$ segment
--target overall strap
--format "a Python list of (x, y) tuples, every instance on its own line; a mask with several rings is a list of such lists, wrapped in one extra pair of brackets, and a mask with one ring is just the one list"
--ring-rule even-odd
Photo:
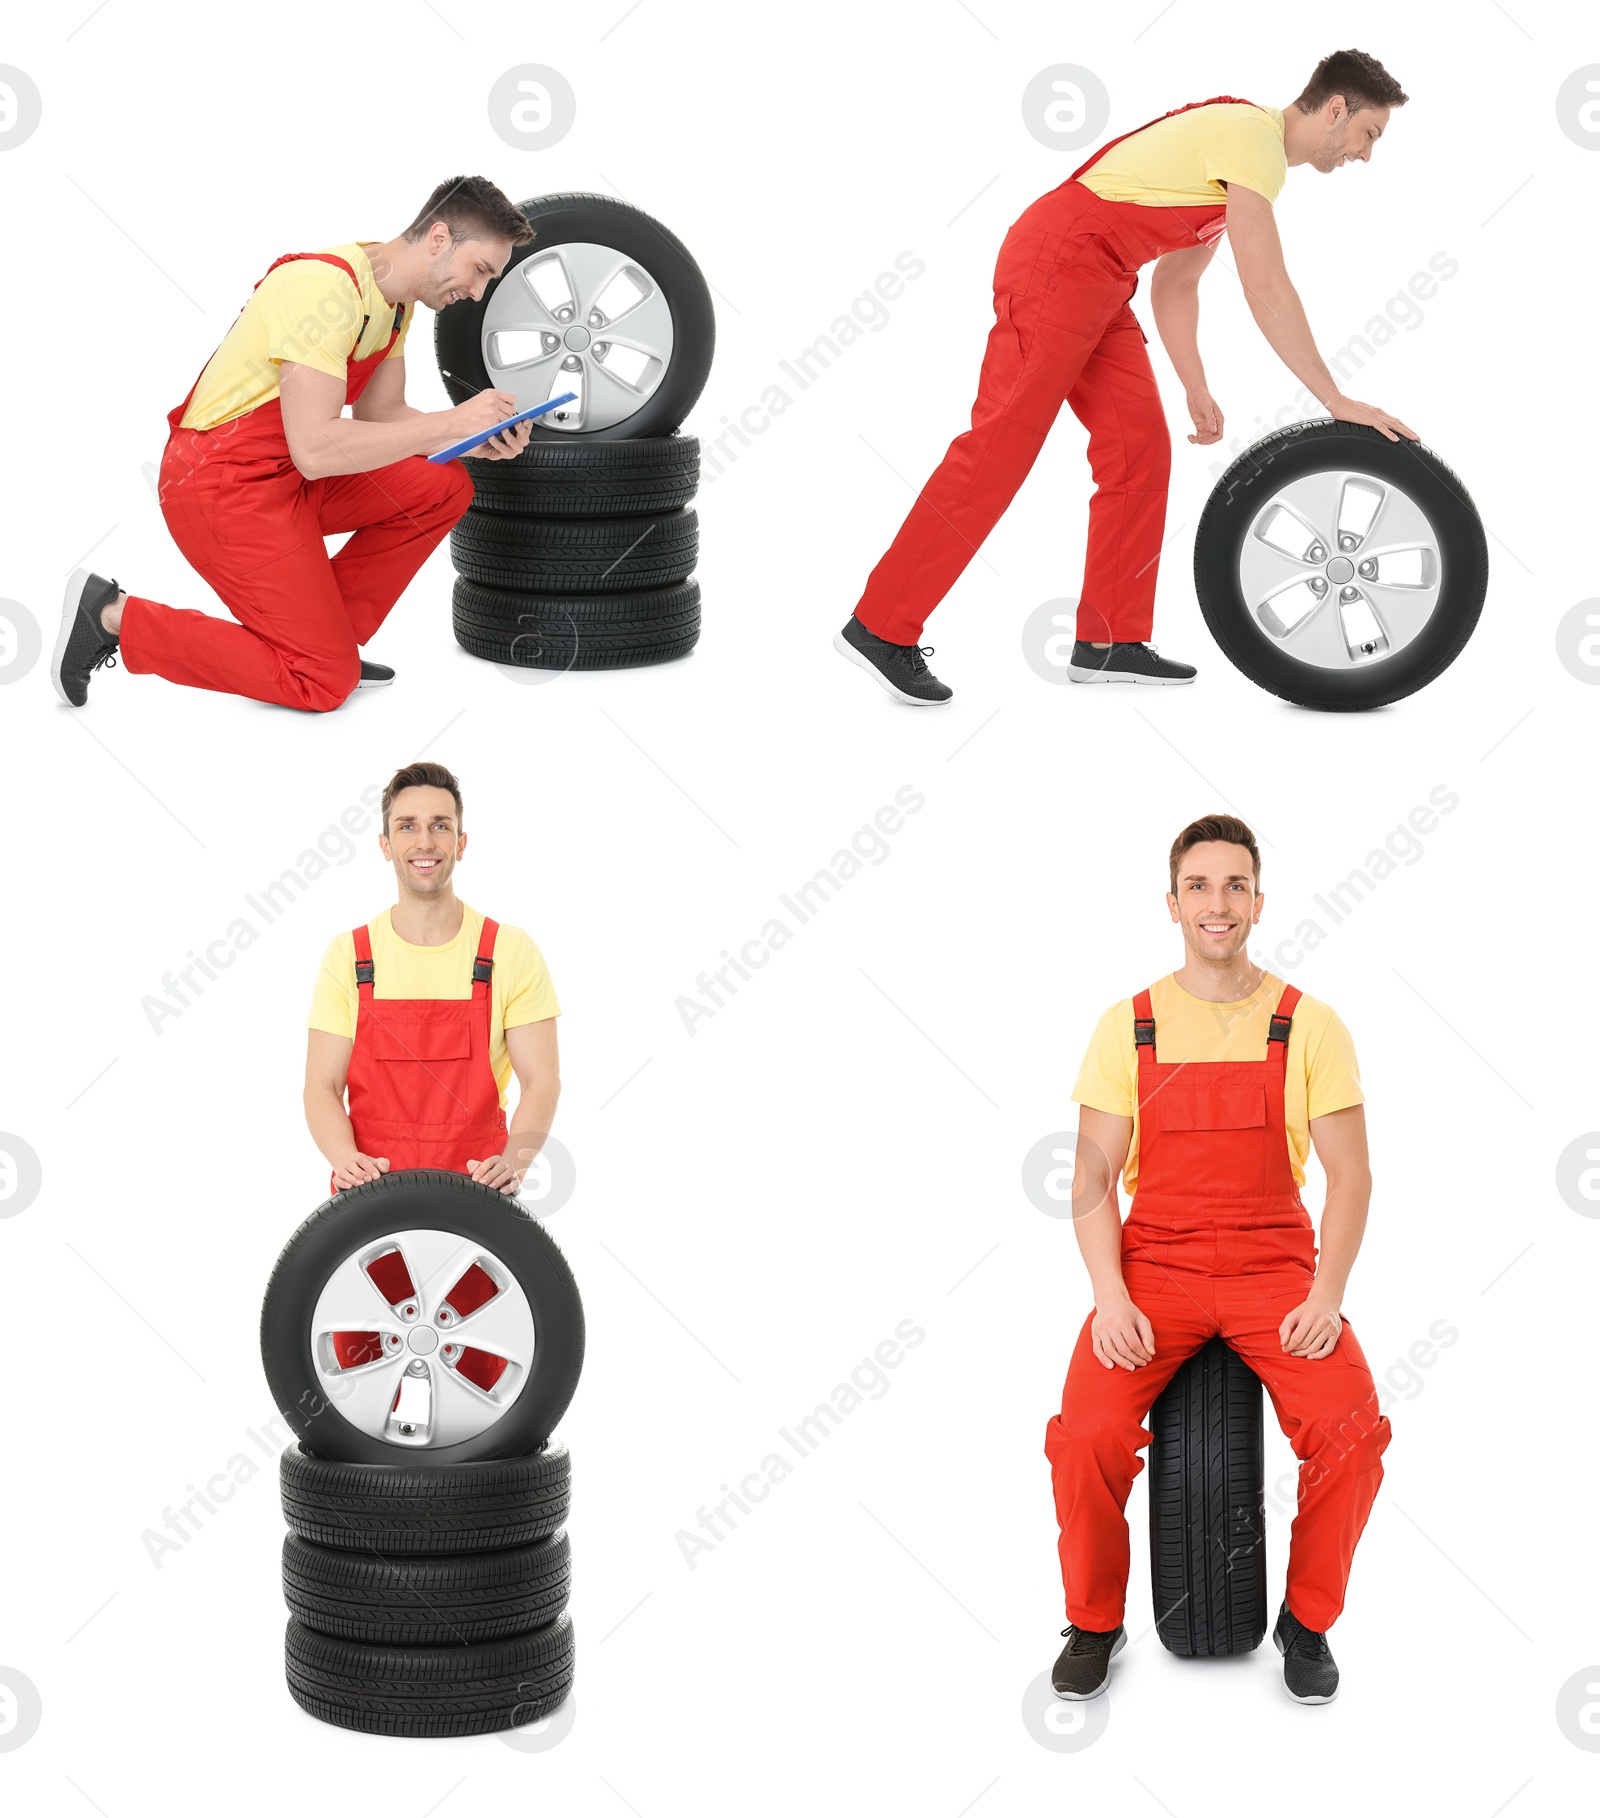
[(371, 1004), (374, 984), (374, 966), (368, 925), (364, 923), (356, 927), (352, 932), (355, 954), (355, 972), (358, 985), (358, 996), (361, 1003)]
[(1273, 1056), (1273, 1044), (1279, 1044), (1276, 1057), (1286, 1063), (1288, 1044), (1292, 1025), (1293, 1013), (1302, 995), (1299, 988), (1287, 984), (1269, 1024), (1268, 1045), (1269, 1058)]
[[(335, 265), (344, 271), (355, 288), (359, 301), (361, 293), (360, 283), (351, 265), (339, 255), (320, 252), (303, 252), (283, 255), (277, 258), (252, 288), (257, 289), (269, 274), (281, 265), (300, 260), (318, 260)], [(370, 314), (364, 314), (352, 346), (352, 352), (359, 343), (370, 320)], [(395, 325), (398, 330), (399, 317), (397, 316)]]
[(486, 916), (483, 923), (472, 972), (474, 997), (487, 997), (492, 978), (494, 961), (493, 956), (500, 924)]
[(1138, 1064), (1141, 1071), (1156, 1064), (1155, 1028), (1150, 991), (1145, 988), (1133, 998), (1134, 1022), (1134, 1034)]
[(1183, 105), (1147, 122), (1142, 126), (1121, 134), (1105, 144), (1071, 174), (1068, 181), (1073, 181), (1080, 177), (1117, 144), (1139, 132), (1164, 120), (1200, 107), (1221, 104), (1259, 105), (1234, 96), (1220, 95), (1200, 101)]

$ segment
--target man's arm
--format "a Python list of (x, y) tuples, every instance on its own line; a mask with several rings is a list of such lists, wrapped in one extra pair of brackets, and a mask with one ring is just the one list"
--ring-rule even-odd
[(1147, 1316), (1132, 1303), (1121, 1272), (1121, 1225), (1116, 1185), (1126, 1161), (1134, 1120), (1080, 1105), (1071, 1198), (1074, 1229), (1094, 1292), (1095, 1310), (1091, 1333), (1096, 1358), (1107, 1368), (1122, 1367), (1131, 1371), (1152, 1360), (1154, 1353), (1154, 1333)]
[(549, 1017), (505, 1030), (506, 1047), (517, 1079), (519, 1096), (503, 1155), (469, 1162), (470, 1178), (513, 1195), (550, 1133), (560, 1091), (557, 1018)]
[(1192, 443), (1208, 446), (1222, 437), (1223, 417), (1208, 389), (1198, 345), (1199, 281), (1215, 253), (1216, 241), (1207, 244), (1166, 253), (1156, 261), (1150, 291), (1152, 312), (1162, 344), (1184, 389), (1195, 432), (1186, 438)]
[(313, 1139), (333, 1170), (335, 1189), (344, 1190), (378, 1178), (389, 1166), (388, 1158), (371, 1158), (357, 1150), (353, 1129), (345, 1107), (345, 1086), (353, 1043), (352, 1039), (312, 1028), (309, 1032), (303, 1102), (307, 1124)]
[(1280, 1328), (1281, 1347), (1288, 1353), (1316, 1359), (1331, 1354), (1342, 1331), (1340, 1304), (1362, 1240), (1372, 1191), (1364, 1107), (1358, 1104), (1310, 1120), (1311, 1140), (1327, 1182), (1319, 1239), (1319, 1259), (1315, 1280), (1305, 1302), (1284, 1318)]
[(401, 355), (386, 358), (381, 361), (358, 399), (351, 407), (353, 419), (364, 422), (392, 422), (419, 417), (425, 414), (405, 403), (405, 358)]
[[(311, 367), (287, 360), (280, 362), (280, 404), (286, 441), (293, 463), (307, 480), (374, 470), (411, 456), (435, 453), (516, 413), (516, 399), (510, 394), (487, 388), (453, 409), (435, 412), (405, 410), (403, 415), (376, 419), (360, 413), (365, 391), (352, 417), (343, 417), (346, 381)], [(369, 382), (367, 392), (382, 384), (379, 399), (403, 405), (403, 375), (385, 381), (383, 365), (403, 366), (403, 360), (385, 361)], [(513, 431), (495, 442), (506, 442), (521, 432)]]
[(1390, 440), (1419, 439), (1416, 432), (1381, 408), (1344, 396), (1318, 352), (1300, 298), (1287, 272), (1271, 203), (1259, 193), (1237, 183), (1228, 184), (1226, 229), (1239, 277), (1254, 320), (1278, 356), (1336, 420), (1374, 426)]

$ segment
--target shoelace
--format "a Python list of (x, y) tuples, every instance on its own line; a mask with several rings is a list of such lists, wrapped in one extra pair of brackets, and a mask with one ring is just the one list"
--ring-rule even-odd
[(914, 645), (904, 647), (903, 661), (913, 676), (920, 676), (929, 673), (924, 657), (934, 654), (934, 647), (925, 647)]
[(102, 667), (118, 667), (115, 645), (106, 648), (91, 664), (91, 672), (96, 671)]
[(1091, 1639), (1096, 1644), (1103, 1644), (1109, 1641), (1110, 1637), (1104, 1636), (1089, 1637), (1088, 1633), (1073, 1625), (1061, 1631), (1062, 1637), (1068, 1641), (1067, 1653), (1076, 1653), (1080, 1651), (1078, 1643)]
[(1331, 1658), (1331, 1651), (1325, 1635), (1299, 1625), (1285, 1651), (1310, 1660), (1322, 1660)]

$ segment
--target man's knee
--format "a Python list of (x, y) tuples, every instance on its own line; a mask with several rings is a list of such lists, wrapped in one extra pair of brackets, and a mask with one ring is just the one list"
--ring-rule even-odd
[(452, 524), (471, 506), (474, 495), (474, 483), (470, 472), (463, 461), (457, 460), (436, 465), (432, 470), (439, 475), (437, 497), (440, 511)]

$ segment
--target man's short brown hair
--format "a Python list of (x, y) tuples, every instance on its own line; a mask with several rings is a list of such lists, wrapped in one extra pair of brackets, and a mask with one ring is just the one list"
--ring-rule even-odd
[(1176, 897), (1180, 862), (1189, 849), (1201, 843), (1222, 842), (1242, 846), (1249, 852), (1258, 893), (1261, 868), (1260, 854), (1255, 836), (1246, 823), (1233, 815), (1219, 814), (1203, 817), (1192, 822), (1182, 831), (1172, 845), (1169, 858), (1170, 892)]
[(381, 823), (383, 835), (388, 836), (391, 807), (396, 796), (406, 789), (422, 786), (448, 790), (453, 797), (459, 833), (463, 817), (463, 802), (458, 780), (450, 770), (441, 764), (422, 761), (398, 769), (385, 788), (381, 800)]
[(1333, 95), (1342, 95), (1351, 113), (1380, 107), (1393, 108), (1405, 105), (1409, 98), (1399, 84), (1377, 59), (1362, 51), (1352, 49), (1333, 52), (1318, 64), (1305, 88), (1293, 105), (1304, 115), (1317, 113)]
[(461, 175), (443, 181), (435, 190), (401, 237), (413, 243), (421, 239), (435, 222), (442, 221), (449, 225), (453, 246), (465, 239), (507, 239), (515, 246), (529, 244), (535, 237), (535, 231), (519, 207), (485, 177)]

